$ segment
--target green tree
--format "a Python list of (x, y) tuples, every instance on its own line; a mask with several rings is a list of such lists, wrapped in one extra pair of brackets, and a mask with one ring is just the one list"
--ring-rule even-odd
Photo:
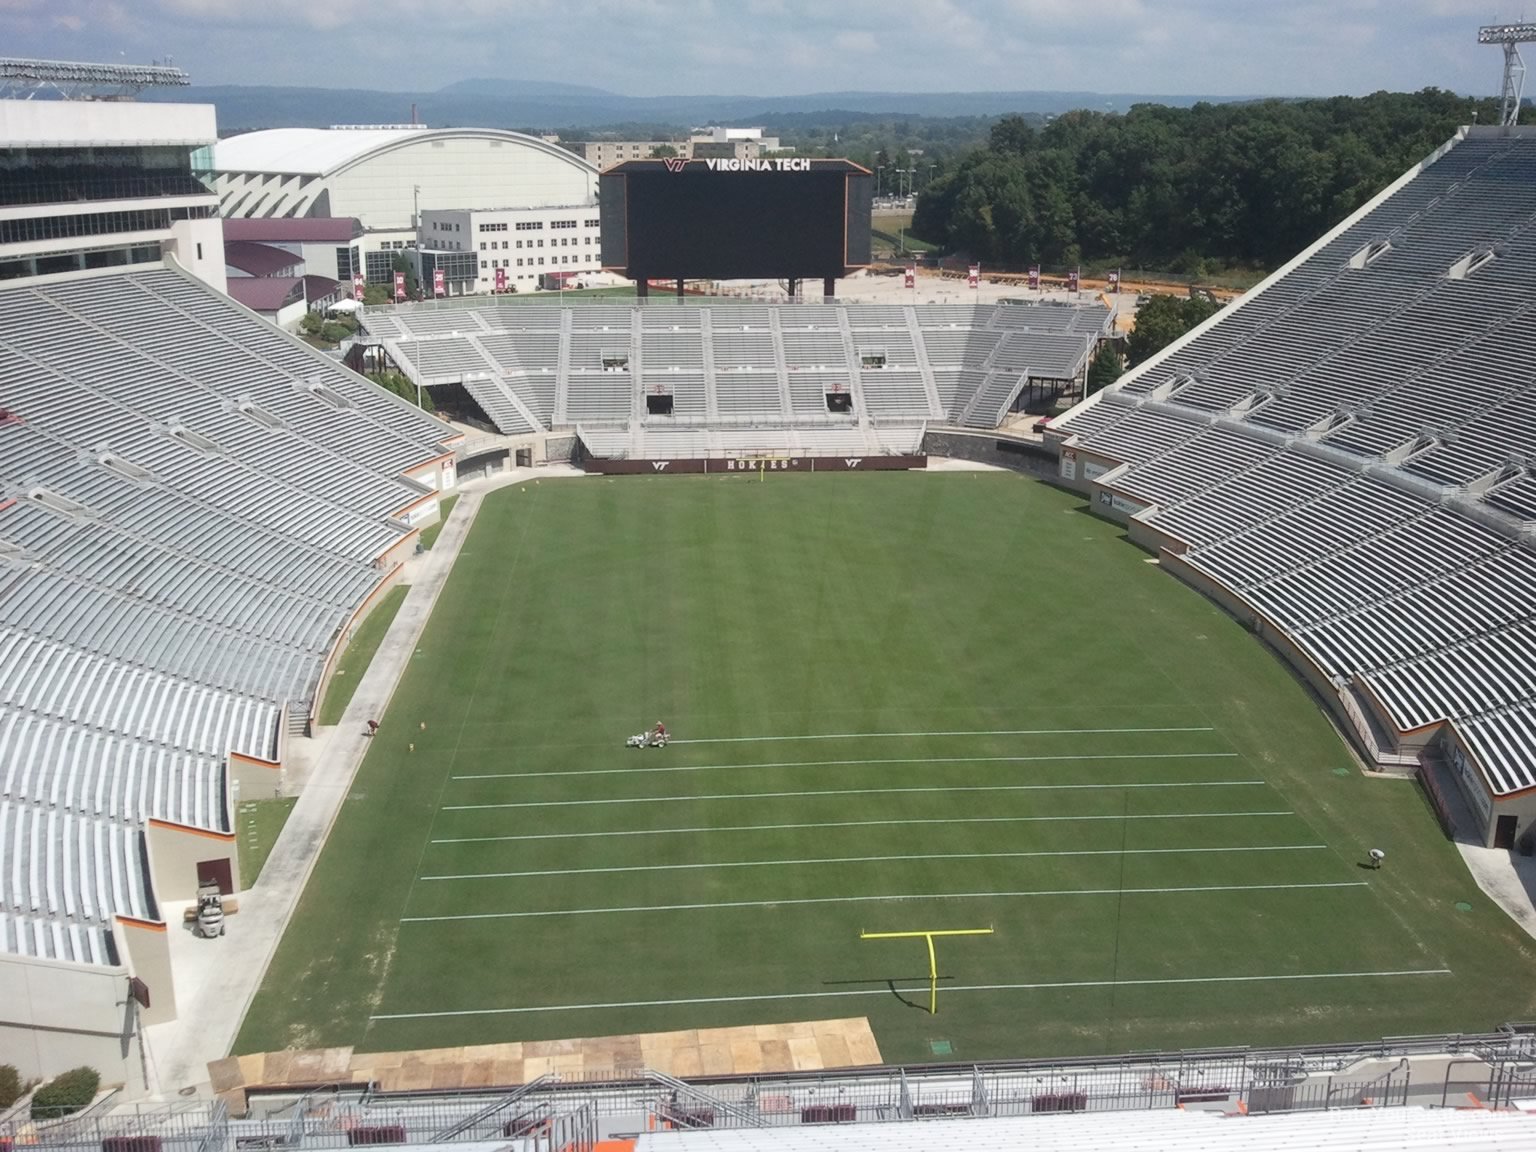
[(1115, 381), (1125, 371), (1125, 362), (1114, 341), (1105, 341), (1100, 347), (1090, 365), (1088, 372), (1086, 390), (1088, 394), (1096, 393)]
[[(418, 394), (416, 386), (407, 376), (397, 371), (369, 372), (366, 377), (379, 386), (413, 404), (417, 404)], [(436, 412), (435, 404), (428, 390), (424, 388), (420, 390), (420, 405), (425, 411)]]
[(377, 306), (391, 303), (391, 291), (387, 286), (379, 284), (370, 284), (365, 287), (363, 301), (366, 306)]
[(60, 1074), (37, 1090), (31, 1099), (31, 1115), (33, 1119), (51, 1119), (75, 1113), (92, 1102), (100, 1085), (100, 1075), (95, 1069), (82, 1066)]
[(650, 153), (650, 158), (657, 159), (672, 158), (678, 156), (678, 150), (672, 144), (662, 143), (653, 148)]
[(407, 299), (412, 300), (422, 299), (419, 279), (414, 262), (402, 252), (395, 252), (392, 261), (392, 271), (405, 274), (405, 286)]
[(1127, 356), (1132, 367), (1141, 364), (1220, 309), (1220, 305), (1202, 298), (1184, 298), (1159, 293), (1138, 308), (1135, 325), (1127, 342)]

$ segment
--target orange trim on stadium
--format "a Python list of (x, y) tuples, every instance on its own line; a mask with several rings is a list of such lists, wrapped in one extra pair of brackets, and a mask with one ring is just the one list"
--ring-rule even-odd
[(441, 491), (434, 490), (403, 506), (395, 511), (392, 515), (398, 518), (430, 501), (441, 499)]
[(202, 829), (191, 826), (156, 818), (150, 818), (147, 823), (150, 828), (161, 828), (173, 831), (189, 833), (198, 836), (232, 844), (235, 839), (235, 834)]
[(167, 926), (164, 921), (151, 921), (119, 914), (113, 919), (127, 926), (149, 931), (153, 931), (163, 933), (167, 931)]
[(227, 757), (231, 760), (265, 769), (281, 770), (281, 762), (269, 760), (230, 750)]

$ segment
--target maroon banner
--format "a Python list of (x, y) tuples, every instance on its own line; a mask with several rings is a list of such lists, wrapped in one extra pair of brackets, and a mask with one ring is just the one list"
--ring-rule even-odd
[(506, 291), (506, 269), (498, 267), (495, 271), (495, 291), (499, 293)]
[(1108, 290), (1112, 293), (1119, 293), (1120, 289), (1120, 270), (1113, 270), (1108, 273)]
[(749, 474), (908, 470), (926, 468), (926, 455), (883, 455), (879, 456), (812, 456), (777, 458), (742, 457), (711, 459), (691, 458), (675, 459), (585, 458), (580, 465), (588, 473), (611, 475), (636, 475), (706, 474), (715, 475)]
[(1071, 293), (1078, 293), (1080, 286), (1080, 271), (1075, 269), (1067, 273), (1067, 286), (1066, 290)]
[(1029, 266), (1028, 273), (1028, 288), (1031, 290), (1039, 290), (1041, 286), (1041, 271), (1039, 265)]
[(442, 297), (446, 295), (444, 272), (440, 269), (434, 269), (433, 274), (433, 289), (435, 297)]
[(397, 302), (406, 300), (405, 274), (397, 271), (394, 275), (394, 295)]
[(365, 283), (363, 275), (357, 273), (353, 278), (353, 297), (355, 301), (360, 302), (364, 301), (365, 291)]
[(907, 288), (915, 288), (916, 270), (915, 266), (908, 266), (904, 271), (904, 286)]
[(974, 289), (979, 287), (980, 271), (980, 264), (971, 264), (968, 270), (967, 282), (969, 287)]

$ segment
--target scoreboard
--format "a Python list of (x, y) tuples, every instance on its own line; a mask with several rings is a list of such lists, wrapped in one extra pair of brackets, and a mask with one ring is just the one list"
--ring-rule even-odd
[(629, 160), (605, 171), (600, 178), (601, 260), (605, 268), (636, 280), (841, 278), (871, 262), (872, 176), (867, 170), (846, 160), (782, 159)]

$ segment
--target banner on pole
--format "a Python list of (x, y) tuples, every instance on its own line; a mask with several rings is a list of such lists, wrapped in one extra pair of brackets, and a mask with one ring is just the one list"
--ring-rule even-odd
[(498, 267), (495, 271), (495, 291), (499, 293), (506, 291), (506, 270)]
[(904, 286), (909, 289), (915, 287), (916, 270), (914, 266), (907, 266), (904, 272)]
[(406, 300), (405, 274), (398, 271), (394, 273), (394, 295), (397, 302)]
[(354, 275), (352, 284), (354, 301), (361, 302), (364, 300), (365, 292), (365, 283), (363, 274), (359, 273)]
[(1110, 292), (1118, 294), (1120, 290), (1120, 270), (1116, 269), (1108, 272), (1108, 288)]
[(969, 266), (967, 280), (968, 286), (974, 289), (979, 287), (980, 273), (980, 264), (973, 264)]
[(1067, 291), (1071, 293), (1078, 293), (1080, 286), (1080, 270), (1074, 269), (1067, 273)]
[(1041, 271), (1039, 265), (1031, 265), (1028, 270), (1028, 288), (1032, 291), (1038, 291), (1041, 286)]
[(442, 269), (438, 268), (433, 270), (433, 286), (434, 296), (439, 298), (445, 296), (446, 292), (444, 274)]

